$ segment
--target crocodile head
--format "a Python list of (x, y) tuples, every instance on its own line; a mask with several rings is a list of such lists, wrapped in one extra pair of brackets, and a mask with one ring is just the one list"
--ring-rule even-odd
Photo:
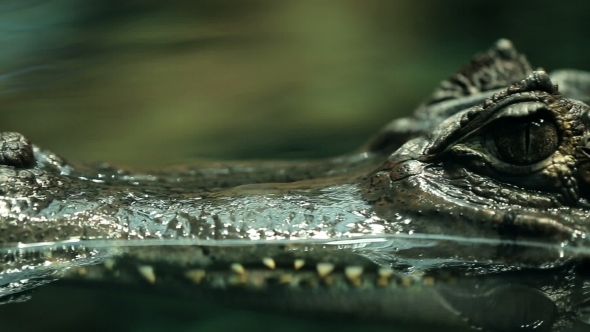
[[(510, 331), (516, 326), (533, 325), (543, 331), (588, 321), (588, 299), (582, 289), (588, 283), (577, 271), (590, 254), (588, 214), (590, 109), (583, 101), (589, 96), (590, 74), (573, 71), (556, 72), (532, 71), (526, 59), (503, 39), (486, 52), (479, 55), (435, 90), (410, 118), (399, 119), (386, 126), (361, 152), (325, 161), (207, 164), (165, 170), (136, 172), (103, 164), (91, 165), (71, 163), (36, 146), (18, 133), (0, 134), (0, 228), (0, 296), (10, 301), (22, 292), (57, 278), (77, 282), (114, 282), (165, 287), (190, 296), (213, 296), (217, 300), (234, 298), (239, 291), (246, 306), (265, 306), (322, 314), (350, 314), (378, 319), (422, 320), (460, 325), (467, 319), (473, 326), (498, 331)], [(489, 310), (489, 303), (519, 307), (509, 313)]]
[(491, 239), (496, 238), (518, 241), (540, 239), (547, 243), (587, 245), (589, 206), (588, 197), (588, 156), (586, 144), (588, 137), (589, 107), (582, 102), (564, 98), (544, 71), (535, 71), (528, 77), (492, 95), (479, 104), (460, 111), (446, 119), (429, 134), (410, 140), (391, 155), (388, 160), (368, 176), (367, 193), (375, 212), (383, 219), (405, 218), (413, 232), (453, 235)]

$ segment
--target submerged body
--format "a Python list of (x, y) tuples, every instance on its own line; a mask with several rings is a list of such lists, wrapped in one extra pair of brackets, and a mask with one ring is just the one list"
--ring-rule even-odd
[(411, 117), (391, 122), (361, 150), (350, 155), (323, 161), (211, 164), (158, 171), (135, 172), (105, 165), (70, 164), (52, 153), (40, 149), (15, 132), (0, 135), (0, 250), (5, 259), (0, 265), (0, 298), (9, 303), (24, 291), (57, 278), (74, 282), (145, 284), (191, 296), (209, 296), (220, 301), (240, 295), (241, 305), (252, 308), (263, 307), (321, 315), (352, 315), (368, 319), (417, 321), (508, 332), (519, 328), (546, 331), (584, 330), (590, 322), (588, 284), (584, 271), (590, 252), (588, 240), (590, 205), (588, 201), (590, 116), (586, 101), (590, 100), (590, 74), (575, 71), (535, 72), (507, 40), (500, 40), (493, 48), (477, 56), (458, 73), (442, 83)]

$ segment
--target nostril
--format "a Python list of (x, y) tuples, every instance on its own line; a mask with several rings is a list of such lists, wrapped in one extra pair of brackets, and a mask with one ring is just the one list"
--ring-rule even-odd
[(11, 166), (18, 168), (29, 168), (33, 166), (35, 162), (35, 159), (31, 143), (21, 134), (14, 132), (4, 132), (0, 134), (0, 165)]

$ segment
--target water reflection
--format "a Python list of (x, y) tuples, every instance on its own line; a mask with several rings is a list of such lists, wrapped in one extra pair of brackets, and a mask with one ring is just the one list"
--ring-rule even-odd
[[(49, 243), (2, 249), (3, 262), (0, 266), (0, 291), (5, 302), (16, 302), (28, 297), (27, 291), (51, 281), (71, 287), (103, 287), (119, 285), (132, 289), (201, 301), (206, 300), (232, 308), (336, 319), (340, 317), (359, 318), (365, 321), (436, 325), (458, 328), (474, 327), (492, 331), (534, 330), (539, 331), (572, 331), (589, 325), (590, 279), (583, 263), (590, 255), (589, 248), (466, 238), (414, 234), (337, 240), (263, 241), (230, 240), (226, 241), (180, 240), (126, 241), (84, 241), (77, 243)], [(513, 250), (533, 250), (537, 252), (561, 252), (561, 260), (536, 266), (530, 263), (508, 263), (483, 247), (495, 248), (512, 245)], [(470, 257), (445, 257), (439, 249), (449, 247), (462, 248), (458, 252), (474, 252)]]

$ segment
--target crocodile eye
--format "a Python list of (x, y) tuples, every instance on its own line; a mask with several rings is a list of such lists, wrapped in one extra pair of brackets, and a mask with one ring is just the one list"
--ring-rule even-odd
[(550, 116), (541, 114), (520, 118), (508, 117), (495, 121), (488, 132), (487, 144), (500, 160), (515, 165), (530, 165), (541, 161), (552, 155), (558, 148), (560, 141), (558, 129), (554, 121)]

